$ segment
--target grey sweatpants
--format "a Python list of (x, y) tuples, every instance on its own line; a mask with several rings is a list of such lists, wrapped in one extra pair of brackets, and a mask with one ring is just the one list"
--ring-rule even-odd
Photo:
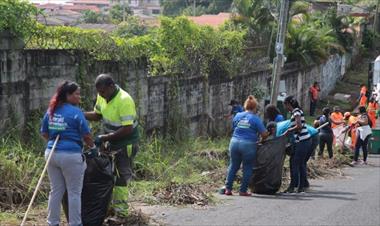
[[(82, 224), (81, 217), (81, 195), (83, 184), (84, 173), (86, 168), (86, 163), (81, 153), (77, 153), (58, 151), (59, 152), (54, 152), (47, 169), (50, 182), (50, 186), (51, 190), (49, 194), (48, 209), (48, 219), (47, 221), (49, 225), (58, 225), (60, 222), (61, 205), (62, 197), (67, 189), (68, 195), (68, 201), (69, 223), (70, 226), (78, 226)], [(45, 159), (47, 160), (50, 151), (48, 148), (45, 152)]]

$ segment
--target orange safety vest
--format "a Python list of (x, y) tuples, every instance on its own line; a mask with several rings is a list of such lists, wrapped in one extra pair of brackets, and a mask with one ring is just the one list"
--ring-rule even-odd
[(368, 109), (367, 110), (369, 118), (370, 121), (371, 119), (372, 124), (372, 128), (375, 128), (376, 120), (376, 111), (378, 108), (378, 104), (375, 102), (371, 103), (371, 101), (368, 105)]
[(366, 94), (367, 90), (367, 89), (364, 85), (361, 89), (360, 94), (361, 94), (360, 103), (359, 101), (359, 106), (366, 106), (367, 100)]
[[(330, 116), (333, 121), (342, 121), (343, 119), (344, 118), (342, 113), (340, 112), (335, 112), (331, 113), (331, 116)], [(338, 125), (333, 123), (332, 124), (332, 128), (336, 128)]]

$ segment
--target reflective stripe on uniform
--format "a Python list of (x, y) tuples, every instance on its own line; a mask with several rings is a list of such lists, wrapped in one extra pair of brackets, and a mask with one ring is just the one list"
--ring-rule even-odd
[(120, 119), (122, 121), (128, 121), (133, 120), (136, 118), (132, 115), (127, 115), (125, 116), (121, 116)]

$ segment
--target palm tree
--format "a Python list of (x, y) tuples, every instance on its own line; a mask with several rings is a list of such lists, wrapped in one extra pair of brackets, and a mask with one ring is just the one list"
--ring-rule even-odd
[(304, 66), (310, 65), (314, 63), (321, 63), (326, 60), (331, 54), (344, 52), (344, 48), (340, 45), (335, 34), (334, 29), (327, 26), (316, 26), (311, 19), (307, 19), (297, 18), (296, 20), (294, 19), (290, 22), (288, 28), (288, 32), (286, 40), (286, 47), (285, 52), (289, 62), (298, 62)]

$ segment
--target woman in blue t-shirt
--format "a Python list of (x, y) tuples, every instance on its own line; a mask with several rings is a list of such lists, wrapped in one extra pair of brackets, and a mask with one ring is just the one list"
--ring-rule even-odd
[(96, 148), (91, 137), (88, 125), (83, 113), (77, 106), (80, 102), (80, 89), (78, 85), (73, 82), (66, 81), (59, 85), (56, 92), (49, 102), (49, 107), (42, 121), (41, 132), (42, 136), (48, 141), (45, 153), (45, 159), (47, 159), (51, 150), (56, 137), (60, 136), (47, 168), (50, 184), (50, 190), (48, 205), (48, 217), (47, 221), (49, 225), (59, 225), (60, 221), (60, 217), (61, 201), (64, 193), (67, 189), (68, 195), (69, 226), (73, 226), (82, 225), (81, 216), (81, 194), (82, 190), (84, 173), (86, 168), (86, 164), (82, 155), (82, 139), (94, 151)]
[(278, 122), (284, 121), (284, 117), (276, 106), (272, 104), (268, 104), (265, 108), (265, 119), (269, 122), (271, 122), (272, 121), (277, 123)]
[(230, 163), (227, 176), (225, 195), (232, 195), (232, 187), (236, 174), (240, 167), (241, 163), (243, 163), (243, 177), (240, 189), (239, 195), (244, 196), (250, 196), (251, 194), (247, 192), (249, 181), (252, 175), (253, 165), (256, 154), (256, 147), (258, 140), (258, 135), (261, 135), (262, 139), (267, 139), (268, 134), (260, 118), (255, 114), (258, 103), (253, 96), (249, 96), (245, 102), (244, 105), (245, 112), (237, 113), (233, 120), (233, 135), (231, 139), (229, 148), (230, 154)]

